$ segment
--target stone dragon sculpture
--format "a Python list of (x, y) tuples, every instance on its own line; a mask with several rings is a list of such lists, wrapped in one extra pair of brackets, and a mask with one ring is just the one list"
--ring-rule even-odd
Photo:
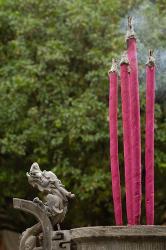
[[(44, 170), (42, 172), (39, 166), (36, 162), (32, 164), (29, 172), (26, 173), (28, 181), (33, 187), (38, 189), (43, 195), (43, 201), (38, 198), (39, 197), (34, 198), (33, 202), (38, 206), (46, 213), (49, 218), (51, 222), (53, 227), (57, 225), (58, 230), (60, 230), (60, 224), (64, 220), (67, 210), (68, 203), (68, 199), (76, 197), (75, 195), (65, 189), (65, 188), (61, 182), (53, 172)], [(22, 235), (20, 242), (20, 250), (33, 250), (36, 246), (36, 238), (42, 241), (42, 230), (40, 222), (31, 227), (27, 229)]]

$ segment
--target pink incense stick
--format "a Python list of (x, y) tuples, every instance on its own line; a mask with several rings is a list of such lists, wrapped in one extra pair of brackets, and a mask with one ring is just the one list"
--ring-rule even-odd
[(132, 186), (132, 179), (131, 152), (131, 134), (130, 113), (130, 105), (129, 84), (129, 63), (126, 52), (122, 57), (120, 64), (120, 68), (121, 86), (121, 90), (122, 108), (122, 112), (123, 130), (123, 134), (124, 154), (125, 176), (126, 197), (126, 202), (127, 218), (128, 224), (133, 225), (134, 223), (133, 219), (133, 215)]
[(129, 17), (128, 21), (127, 44), (128, 57), (130, 65), (130, 99), (131, 117), (130, 122), (131, 120), (131, 149), (132, 171), (132, 175), (133, 197), (133, 201), (132, 199), (134, 212), (133, 214), (134, 224), (139, 224), (140, 222), (141, 208), (141, 146), (140, 123), (140, 115), (139, 92), (138, 71), (137, 52), (136, 39), (131, 21), (132, 21), (131, 17)]
[(121, 198), (120, 177), (119, 169), (118, 150), (118, 132), (117, 119), (118, 99), (118, 84), (117, 67), (116, 63), (113, 59), (111, 70), (109, 72), (110, 87), (109, 96), (109, 120), (110, 140), (110, 159), (112, 179), (112, 190), (113, 196), (114, 210), (116, 225), (121, 225), (123, 224), (122, 217), (122, 203)]
[(154, 116), (155, 94), (155, 66), (154, 59), (152, 55), (152, 51), (150, 50), (149, 54), (149, 58), (147, 63), (146, 66), (146, 120), (145, 151), (145, 164), (146, 174), (145, 183), (146, 203), (146, 222), (149, 226), (154, 224)]

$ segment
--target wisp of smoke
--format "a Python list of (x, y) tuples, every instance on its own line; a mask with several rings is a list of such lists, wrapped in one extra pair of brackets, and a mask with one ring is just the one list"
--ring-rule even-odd
[(125, 18), (123, 18), (120, 24), (120, 32), (125, 33), (127, 26), (127, 16), (132, 16), (134, 20), (134, 29), (136, 33), (137, 38), (138, 50), (139, 72), (139, 78), (140, 84), (145, 84), (145, 64), (147, 60), (148, 54), (149, 49), (153, 49), (156, 62), (156, 94), (158, 99), (162, 98), (162, 100), (166, 98), (166, 86), (165, 82), (166, 74), (166, 46), (164, 40), (159, 37), (163, 37), (165, 29), (165, 22), (164, 17), (159, 16), (158, 11), (154, 3), (149, 2), (145, 1), (138, 7), (134, 9), (127, 14)]

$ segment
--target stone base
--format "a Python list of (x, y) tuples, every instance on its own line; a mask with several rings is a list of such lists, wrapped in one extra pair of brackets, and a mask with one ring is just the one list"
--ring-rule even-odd
[(96, 227), (88, 227), (72, 229), (70, 231), (72, 241), (71, 248), (73, 250), (166, 250), (166, 226), (109, 226), (100, 226)]
[[(30, 231), (26, 230), (27, 242), (30, 236), (37, 237), (38, 235), (36, 232), (37, 228), (41, 226), (43, 234), (43, 246), (37, 247), (32, 250), (59, 250), (63, 249), (70, 250), (166, 250), (166, 226), (142, 226), (144, 225), (136, 226), (107, 226), (89, 227), (77, 228), (69, 230), (59, 231), (53, 231), (52, 225), (50, 220), (43, 209), (39, 206), (30, 201), (14, 198), (13, 203), (14, 207), (21, 210), (32, 214), (38, 219), (40, 223), (34, 226), (29, 229)], [(24, 250), (24, 240), (23, 242), (22, 249), (20, 246), (20, 250)], [(37, 241), (35, 245), (37, 246)]]
[[(71, 250), (166, 250), (166, 226), (120, 226), (122, 227), (116, 226), (100, 226), (96, 227), (87, 227), (71, 229), (71, 230), (58, 231), (58, 233), (62, 233), (65, 237), (61, 240), (56, 240), (57, 236), (57, 231), (53, 231), (52, 240), (52, 246), (51, 250), (58, 250), (62, 249)], [(37, 247), (33, 250), (46, 250), (42, 247)], [(63, 244), (60, 246), (61, 242)]]

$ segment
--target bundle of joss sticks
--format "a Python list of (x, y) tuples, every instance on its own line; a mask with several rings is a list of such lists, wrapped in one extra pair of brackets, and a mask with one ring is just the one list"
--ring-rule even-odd
[[(140, 114), (140, 106), (139, 89), (138, 72), (137, 49), (137, 42), (134, 30), (133, 29), (132, 18), (128, 17), (128, 29), (126, 37), (127, 50), (122, 56), (120, 64), (120, 81), (121, 93), (122, 113), (123, 135), (124, 157), (125, 184), (126, 202), (126, 209), (128, 225), (140, 225), (142, 192), (141, 173), (141, 137)], [(146, 222), (149, 226), (154, 224), (154, 113), (155, 91), (155, 64), (151, 49), (150, 49), (148, 60), (146, 64), (146, 118), (145, 141), (145, 194), (146, 216)], [(117, 62), (113, 59), (111, 69), (109, 73), (110, 88), (109, 93), (109, 119), (110, 141), (110, 166), (112, 178), (112, 189), (114, 210), (116, 225), (122, 225), (123, 223), (120, 178), (118, 151), (118, 84)]]

